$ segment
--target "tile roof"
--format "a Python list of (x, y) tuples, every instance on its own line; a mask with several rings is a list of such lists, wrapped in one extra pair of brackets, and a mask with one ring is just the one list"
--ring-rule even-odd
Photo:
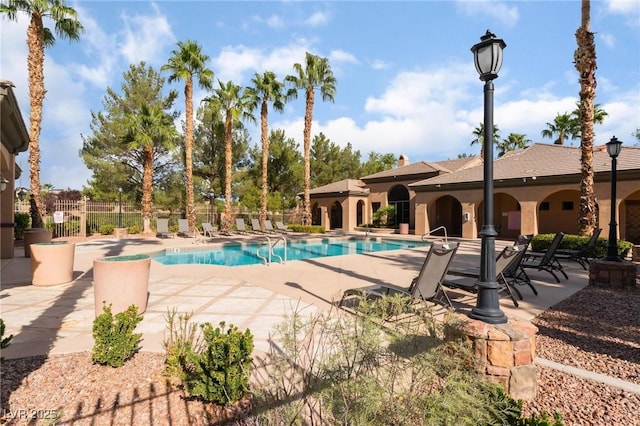
[[(495, 180), (503, 180), (550, 176), (575, 175), (581, 174), (580, 165), (581, 150), (577, 147), (572, 147), (550, 144), (536, 143), (523, 150), (512, 151), (495, 160), (493, 170)], [(450, 173), (441, 174), (437, 176), (410, 184), (412, 188), (445, 184), (483, 182), (483, 164), (479, 164), (472, 167), (466, 168)], [(617, 170), (640, 170), (640, 148), (624, 146), (618, 158)], [(597, 146), (594, 150), (594, 173), (611, 171), (611, 160), (604, 146)]]
[(412, 163), (407, 165), (394, 168), (373, 174), (360, 178), (363, 180), (369, 180), (385, 178), (392, 178), (400, 176), (409, 176), (422, 174), (435, 173), (439, 171), (439, 168), (434, 167), (433, 164), (423, 161)]
[(311, 195), (327, 194), (332, 193), (345, 193), (369, 195), (369, 189), (365, 187), (366, 185), (361, 180), (351, 179), (345, 179), (340, 181), (335, 182), (319, 187), (311, 189), (310, 192)]

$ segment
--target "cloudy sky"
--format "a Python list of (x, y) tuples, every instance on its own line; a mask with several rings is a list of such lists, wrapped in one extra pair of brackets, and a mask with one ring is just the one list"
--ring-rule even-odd
[[(316, 101), (312, 135), (322, 132), (337, 145), (351, 144), (365, 156), (370, 152), (404, 154), (412, 161), (454, 159), (459, 153), (479, 154), (479, 146), (470, 146), (473, 131), (483, 119), (483, 83), (478, 79), (470, 49), (488, 29), (506, 42), (503, 67), (495, 84), (495, 120), (504, 138), (510, 133), (523, 133), (534, 142), (553, 143), (540, 135), (557, 114), (573, 111), (580, 92), (572, 57), (576, 47), (575, 32), (580, 24), (580, 1), (323, 1), (231, 1), (137, 1), (67, 1), (77, 10), (85, 31), (77, 43), (60, 39), (47, 52), (45, 64), (46, 95), (41, 140), (42, 155), (41, 182), (59, 188), (83, 189), (91, 175), (78, 154), (82, 144), (81, 134), (89, 134), (90, 113), (100, 111), (107, 86), (119, 90), (123, 74), (131, 64), (145, 61), (159, 71), (179, 41), (196, 40), (211, 59), (209, 65), (217, 79), (247, 86), (256, 72), (275, 71), (280, 78), (293, 73), (293, 63), (303, 62), (306, 51), (328, 58), (338, 82), (335, 103)], [(596, 34), (598, 102), (609, 114), (604, 124), (596, 127), (596, 144), (606, 143), (613, 135), (631, 145), (638, 142), (631, 135), (640, 125), (640, 0), (592, 0), (591, 27)], [(20, 16), (16, 23), (2, 17), (0, 79), (13, 81), (27, 127), (29, 110), (26, 61), (26, 16)], [(302, 95), (288, 104), (284, 113), (270, 114), (270, 129), (280, 128), (302, 145), (304, 99)], [(20, 183), (28, 187), (28, 153), (19, 154), (18, 162), (25, 171)], [(255, 144), (259, 142), (258, 127), (248, 124)], [(181, 82), (166, 87), (183, 92)], [(183, 112), (185, 100), (181, 97), (175, 105)], [(196, 103), (208, 94), (196, 91)]]

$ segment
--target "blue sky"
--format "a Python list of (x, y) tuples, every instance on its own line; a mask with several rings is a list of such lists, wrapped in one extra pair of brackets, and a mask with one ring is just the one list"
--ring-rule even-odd
[[(293, 63), (303, 62), (306, 51), (328, 58), (338, 82), (335, 103), (316, 101), (312, 135), (322, 132), (340, 147), (350, 143), (365, 156), (371, 151), (407, 155), (411, 162), (456, 158), (459, 153), (479, 153), (479, 145), (470, 146), (473, 131), (483, 119), (483, 83), (478, 79), (470, 49), (488, 29), (506, 42), (503, 66), (495, 85), (495, 120), (504, 138), (510, 133), (523, 133), (534, 142), (553, 143), (540, 135), (557, 114), (574, 111), (580, 88), (573, 62), (575, 32), (580, 24), (580, 1), (474, 1), (329, 1), (325, 2), (269, 1), (254, 2), (186, 1), (68, 1), (78, 12), (85, 29), (80, 41), (72, 43), (61, 39), (47, 53), (45, 64), (46, 96), (41, 140), (41, 181), (57, 188), (82, 189), (91, 175), (78, 154), (82, 144), (81, 134), (89, 134), (90, 112), (99, 112), (107, 87), (119, 90), (123, 74), (133, 62), (145, 61), (159, 71), (179, 42), (190, 38), (201, 44), (217, 79), (247, 86), (256, 72), (275, 71), (280, 78), (293, 73)], [(606, 143), (613, 135), (631, 145), (637, 142), (631, 135), (640, 125), (640, 0), (593, 0), (591, 12), (591, 30), (596, 33), (597, 71), (597, 101), (609, 114), (603, 125), (596, 126), (596, 144)], [(2, 19), (0, 78), (13, 81), (27, 127), (29, 110), (26, 63), (26, 16), (21, 16), (17, 23)], [(288, 104), (284, 113), (270, 113), (270, 129), (280, 128), (302, 145), (304, 95)], [(20, 183), (28, 187), (28, 153), (17, 156), (24, 173)], [(176, 108), (184, 112), (183, 84), (166, 85), (180, 92)], [(258, 127), (248, 123), (253, 144), (259, 143)], [(195, 103), (208, 94), (197, 89)]]

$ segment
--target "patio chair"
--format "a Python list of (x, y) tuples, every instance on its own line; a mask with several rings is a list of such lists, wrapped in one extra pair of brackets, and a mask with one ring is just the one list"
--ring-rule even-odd
[(268, 232), (263, 231), (261, 226), (260, 223), (259, 219), (255, 218), (252, 218), (251, 221), (251, 225), (253, 232), (263, 234)]
[(156, 237), (161, 238), (174, 238), (175, 234), (169, 231), (169, 227), (168, 223), (169, 219), (165, 218), (159, 218), (156, 220), (157, 228)]
[(555, 256), (558, 260), (573, 261), (581, 265), (584, 270), (587, 270), (591, 258), (593, 257), (591, 251), (595, 246), (602, 229), (600, 228), (595, 228), (588, 242), (580, 249), (557, 249)]
[[(507, 277), (504, 273), (507, 269), (518, 262), (520, 258), (520, 254), (524, 252), (526, 246), (522, 245), (506, 246), (499, 254), (496, 259), (496, 277), (497, 281), (500, 286), (500, 291), (506, 291), (512, 299), (514, 306), (518, 307), (519, 305), (514, 293), (515, 291), (522, 300), (520, 293), (512, 287), (514, 279)], [(457, 289), (476, 294), (478, 292), (480, 276), (477, 267), (469, 271), (455, 270), (450, 270), (442, 281), (442, 285), (446, 287)]]
[(276, 234), (278, 231), (274, 227), (271, 221), (271, 220), (266, 219), (264, 222), (265, 232), (273, 234)]
[(243, 218), (237, 218), (235, 219), (236, 227), (236, 232), (239, 234), (247, 234), (248, 232), (245, 222)]
[(343, 306), (344, 302), (351, 297), (363, 297), (367, 299), (379, 299), (385, 296), (404, 295), (412, 297), (410, 298), (441, 304), (452, 308), (453, 306), (441, 283), (446, 274), (452, 259), (458, 248), (458, 243), (452, 243), (446, 244), (438, 243), (434, 243), (430, 248), (418, 276), (414, 278), (408, 288), (404, 288), (388, 285), (383, 285), (350, 289), (346, 290), (343, 294), (339, 306)]
[(559, 261), (555, 256), (557, 250), (565, 234), (562, 232), (557, 232), (548, 249), (544, 252), (528, 252), (519, 264), (519, 269), (516, 277), (520, 278), (529, 279), (525, 269), (536, 269), (540, 271), (545, 271), (551, 274), (559, 284), (560, 280), (556, 273), (559, 272), (568, 280), (568, 277)]
[(525, 246), (517, 255), (517, 259), (507, 267), (503, 273), (506, 277), (512, 280), (512, 288), (516, 291), (521, 301), (523, 298), (516, 285), (527, 285), (535, 295), (539, 295), (537, 290), (526, 273), (520, 273), (520, 262), (526, 257), (528, 248), (533, 237), (532, 233), (527, 235), (519, 235), (514, 243), (514, 246), (519, 245)]
[(288, 229), (288, 228), (284, 223), (280, 221), (276, 221), (275, 223), (275, 227), (276, 231), (284, 233), (289, 233), (293, 232), (292, 230)]
[(202, 222), (202, 227), (204, 236), (207, 237), (214, 237), (216, 232), (215, 230), (210, 222)]
[(188, 219), (178, 219), (178, 227), (179, 225), (178, 236), (179, 236), (187, 238), (191, 238), (195, 236), (195, 233), (189, 229)]

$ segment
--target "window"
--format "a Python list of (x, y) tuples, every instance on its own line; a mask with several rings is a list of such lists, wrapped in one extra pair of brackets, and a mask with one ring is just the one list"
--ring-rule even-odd
[(548, 201), (545, 201), (540, 204), (539, 209), (541, 211), (549, 211), (550, 208), (549, 203)]
[(563, 201), (562, 204), (562, 210), (565, 210), (570, 211), (574, 210), (574, 203), (571, 201)]
[(379, 202), (372, 202), (372, 211), (373, 213), (377, 212), (380, 208), (381, 207), (381, 203)]

